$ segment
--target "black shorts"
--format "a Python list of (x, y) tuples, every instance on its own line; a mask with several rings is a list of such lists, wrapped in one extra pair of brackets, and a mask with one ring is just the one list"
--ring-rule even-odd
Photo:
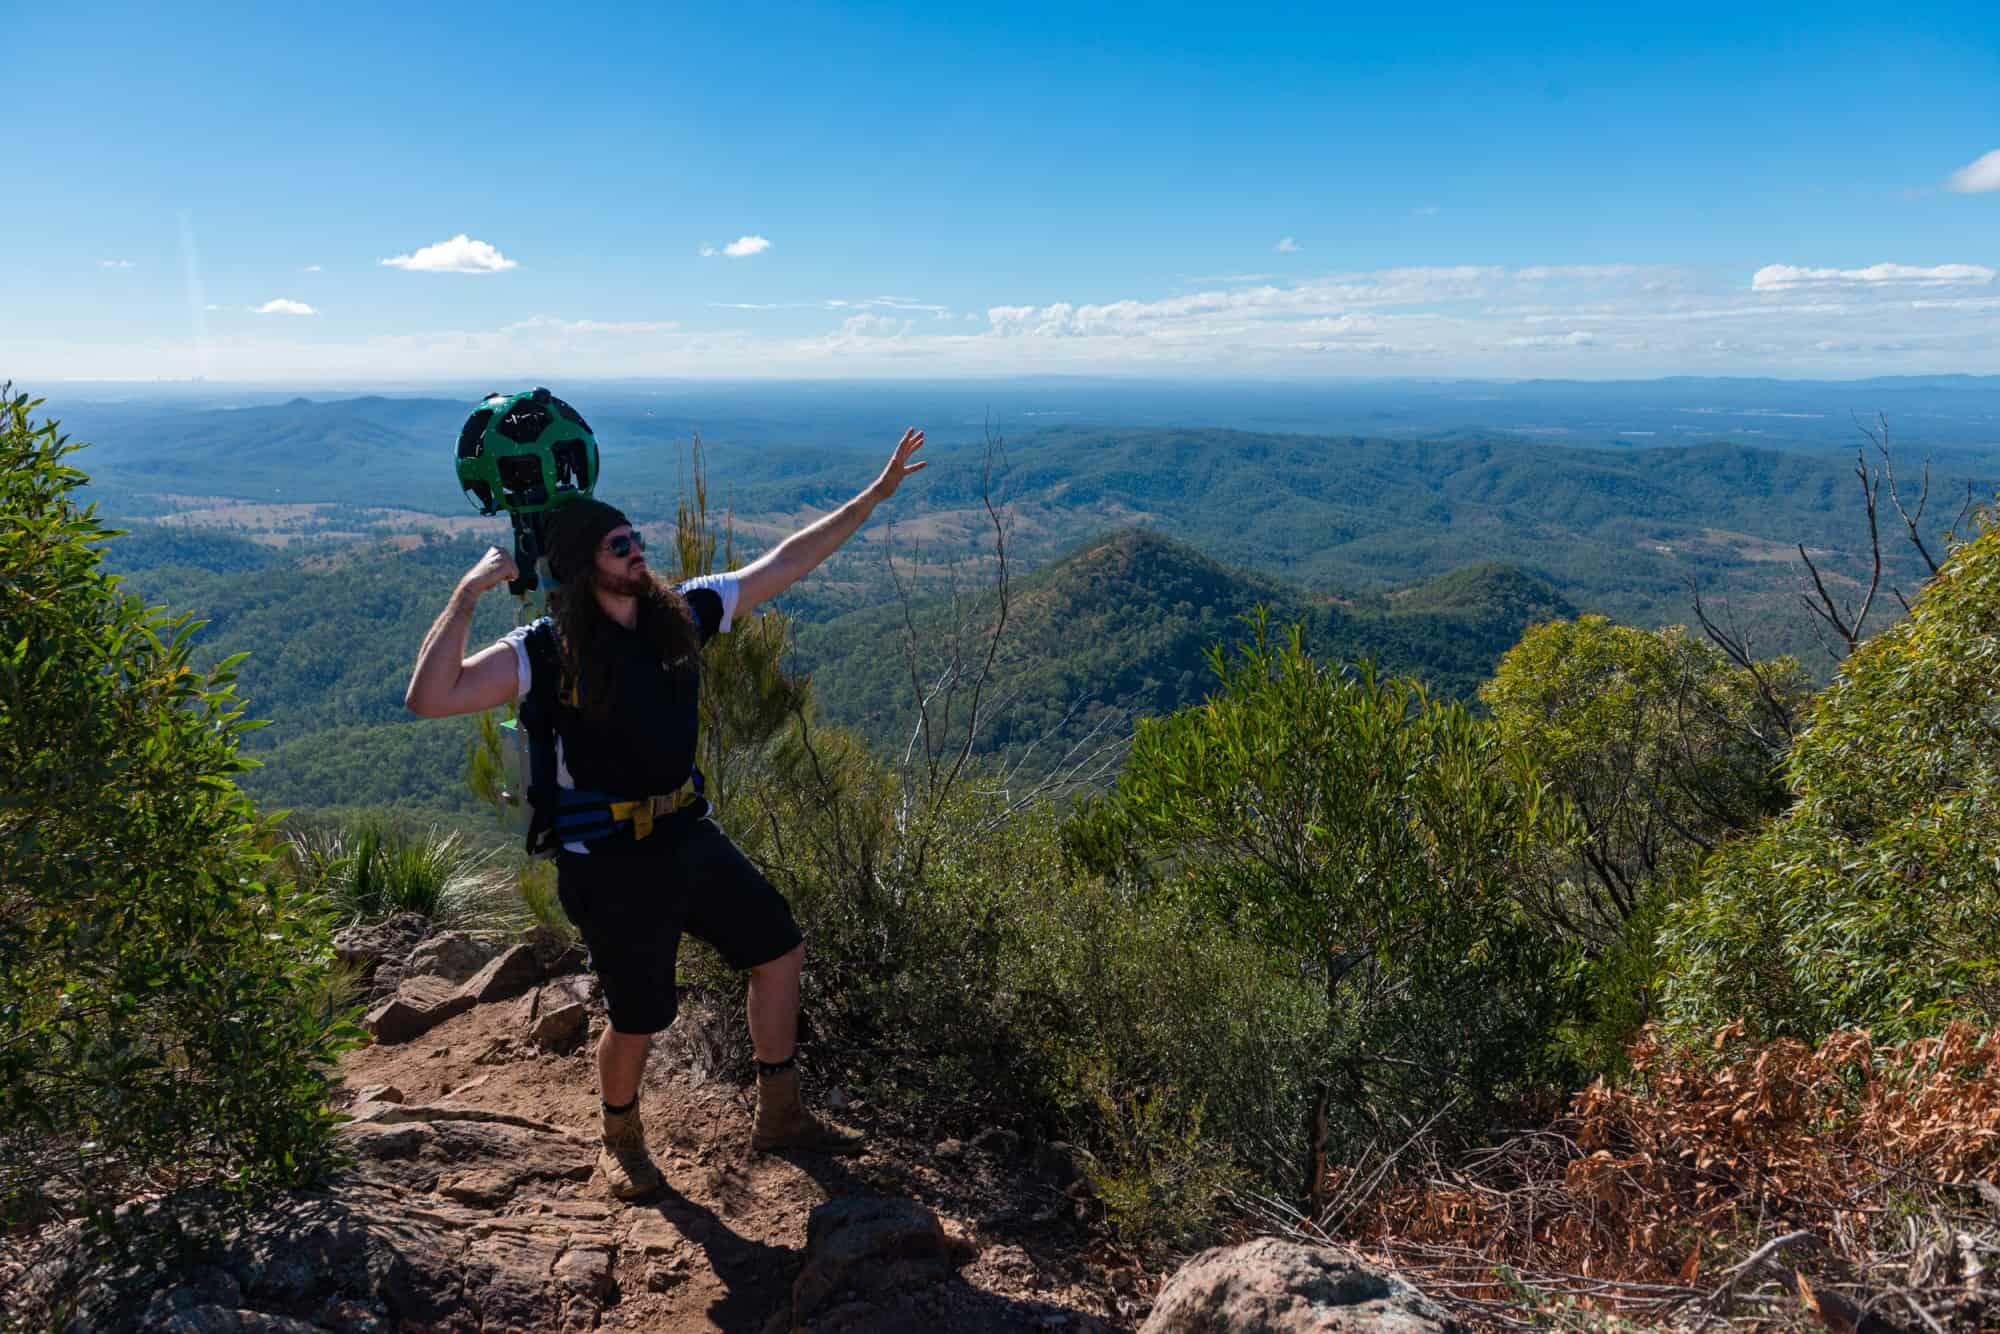
[(677, 1012), (676, 958), (683, 931), (714, 946), (733, 969), (749, 969), (784, 956), (804, 940), (787, 903), (711, 818), (702, 818), (658, 826), (651, 837), (664, 842), (618, 854), (563, 854), (558, 857), (558, 892), (564, 912), (579, 929), (605, 992), (612, 1030), (623, 1033), (654, 1033), (669, 1027)]

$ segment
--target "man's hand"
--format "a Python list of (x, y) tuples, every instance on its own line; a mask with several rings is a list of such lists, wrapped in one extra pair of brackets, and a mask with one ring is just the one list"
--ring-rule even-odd
[(486, 552), (460, 581), (460, 588), (478, 597), (500, 584), (519, 578), (517, 566), (511, 555), (498, 546), (489, 546)]
[(927, 460), (912, 464), (907, 461), (924, 445), (924, 432), (911, 427), (903, 435), (885, 468), (868, 490), (870, 497), (878, 503), (892, 496), (904, 478), (927, 466)]

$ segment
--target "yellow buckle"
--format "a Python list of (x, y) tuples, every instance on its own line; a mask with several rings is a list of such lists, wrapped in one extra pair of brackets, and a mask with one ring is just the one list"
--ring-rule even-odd
[(653, 829), (655, 818), (671, 815), (693, 803), (697, 797), (691, 781), (675, 793), (630, 801), (610, 803), (610, 811), (614, 820), (628, 820), (632, 821), (635, 840), (641, 840), (649, 836)]

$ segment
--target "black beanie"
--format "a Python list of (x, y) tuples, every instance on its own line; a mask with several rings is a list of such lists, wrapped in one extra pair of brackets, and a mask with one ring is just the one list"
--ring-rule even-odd
[(556, 511), (550, 524), (548, 552), (551, 570), (558, 582), (569, 583), (591, 567), (596, 547), (609, 531), (630, 522), (616, 507), (590, 497), (583, 497), (566, 504)]

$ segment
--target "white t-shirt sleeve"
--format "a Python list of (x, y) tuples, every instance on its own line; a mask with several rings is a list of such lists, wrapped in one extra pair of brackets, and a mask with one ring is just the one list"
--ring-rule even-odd
[(515, 698), (517, 702), (525, 699), (530, 692), (532, 681), (532, 670), (528, 651), (524, 642), (530, 626), (520, 626), (511, 631), (499, 641), (510, 645), (514, 651), (517, 667), (517, 692)]
[(677, 587), (683, 596), (696, 589), (708, 589), (717, 594), (721, 601), (722, 613), (720, 621), (716, 628), (716, 633), (727, 633), (731, 630), (740, 592), (740, 581), (734, 572), (693, 578), (682, 582)]

